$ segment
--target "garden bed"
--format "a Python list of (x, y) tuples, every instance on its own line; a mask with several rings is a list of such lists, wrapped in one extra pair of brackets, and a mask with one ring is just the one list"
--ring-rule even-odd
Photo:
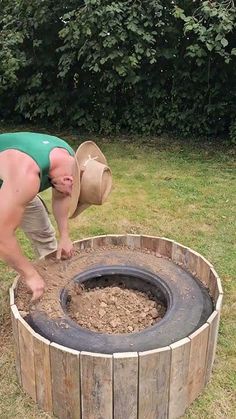
[[(69, 262), (56, 263), (52, 258), (39, 262), (36, 269), (47, 278), (47, 290), (39, 304), (28, 306), (28, 297), (21, 282), (17, 280), (11, 290), (11, 310), (16, 352), (16, 362), (18, 377), (25, 391), (45, 410), (52, 412), (60, 418), (74, 417), (79, 419), (92, 418), (126, 418), (155, 419), (164, 417), (171, 419), (181, 416), (189, 405), (200, 393), (209, 380), (215, 353), (222, 297), (222, 290), (219, 278), (213, 268), (202, 256), (188, 248), (165, 238), (129, 235), (125, 236), (103, 236), (79, 241), (76, 245), (77, 253), (74, 259)], [(68, 313), (62, 303), (62, 289), (67, 290), (65, 295), (69, 296), (75, 285), (72, 279), (76, 273), (83, 274), (85, 267), (91, 266), (91, 259), (93, 267), (104, 265), (109, 266), (113, 264), (113, 271), (124, 264), (124, 259), (131, 266), (138, 266), (144, 273), (151, 270), (152, 274), (146, 273), (146, 280), (151, 282), (153, 274), (160, 275), (161, 281), (169, 277), (174, 288), (181, 276), (186, 280), (189, 275), (196, 280), (211, 297), (213, 304), (212, 313), (199, 327), (180, 339), (165, 345), (150, 349), (149, 339), (145, 340), (141, 351), (134, 348), (138, 344), (134, 337), (155, 331), (167, 321), (173, 307), (168, 299), (167, 312), (158, 324), (149, 326), (140, 332), (124, 333), (124, 337), (128, 335), (134, 339), (134, 347), (127, 351), (104, 352), (73, 349), (70, 345), (62, 345), (37, 333), (25, 320), (31, 317), (32, 324), (40, 327), (40, 312), (47, 316), (48, 325), (52, 320), (59, 329), (66, 324)], [(115, 342), (116, 337), (105, 333), (89, 332), (93, 336), (101, 336), (106, 338), (109, 346), (111, 342)], [(182, 288), (182, 302), (190, 298), (188, 287)], [(65, 337), (69, 337), (71, 322), (64, 330)], [(119, 334), (119, 343), (124, 340)], [(53, 308), (52, 301), (53, 297), (55, 303)]]

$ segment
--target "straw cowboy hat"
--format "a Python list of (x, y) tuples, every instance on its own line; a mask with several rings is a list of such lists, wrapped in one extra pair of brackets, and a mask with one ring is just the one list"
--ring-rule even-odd
[(100, 205), (104, 203), (110, 193), (112, 186), (112, 177), (110, 168), (107, 165), (107, 160), (97, 145), (92, 141), (86, 141), (79, 146), (75, 154), (75, 164), (73, 174), (73, 184), (71, 200), (69, 212), (69, 218), (74, 218), (91, 205)]

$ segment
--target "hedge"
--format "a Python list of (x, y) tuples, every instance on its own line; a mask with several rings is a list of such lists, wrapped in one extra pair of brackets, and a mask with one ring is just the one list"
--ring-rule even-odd
[(167, 0), (122, 0), (118, 1), (98, 0), (56, 0), (3, 0), (0, 12), (0, 118), (4, 120), (27, 121), (56, 123), (61, 126), (73, 126), (88, 131), (107, 134), (121, 132), (132, 133), (159, 134), (163, 132), (174, 132), (186, 137), (195, 136), (219, 137), (228, 134), (232, 142), (236, 142), (236, 8), (233, 1)]

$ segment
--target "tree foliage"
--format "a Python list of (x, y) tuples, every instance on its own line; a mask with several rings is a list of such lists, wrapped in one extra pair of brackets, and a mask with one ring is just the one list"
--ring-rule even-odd
[(236, 79), (235, 75), (236, 53), (236, 8), (233, 0), (218, 1), (182, 0), (122, 0), (118, 1), (98, 0), (56, 0), (3, 0), (0, 15), (0, 118), (10, 117), (36, 121), (50, 121), (63, 125), (70, 125), (92, 131), (109, 133), (123, 131), (149, 134), (173, 131), (182, 135), (219, 135), (230, 132), (232, 141), (236, 141)]

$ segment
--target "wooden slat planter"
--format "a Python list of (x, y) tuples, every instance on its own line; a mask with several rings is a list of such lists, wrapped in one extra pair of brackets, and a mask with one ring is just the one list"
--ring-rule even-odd
[(119, 246), (147, 251), (159, 257), (168, 258), (198, 278), (208, 289), (213, 300), (215, 309), (205, 324), (189, 336), (168, 346), (145, 352), (115, 353), (111, 355), (76, 351), (49, 341), (34, 332), (22, 317), (15, 304), (15, 297), (17, 286), (17, 278), (10, 290), (10, 300), (13, 334), (15, 345), (16, 370), (19, 381), (23, 388), (43, 410), (55, 415), (61, 419), (174, 419), (183, 415), (186, 409), (201, 392), (210, 378), (215, 355), (223, 293), (220, 280), (212, 265), (198, 253), (178, 243), (162, 237), (131, 235), (104, 235), (77, 241), (76, 245), (79, 249), (102, 248), (106, 246)]

